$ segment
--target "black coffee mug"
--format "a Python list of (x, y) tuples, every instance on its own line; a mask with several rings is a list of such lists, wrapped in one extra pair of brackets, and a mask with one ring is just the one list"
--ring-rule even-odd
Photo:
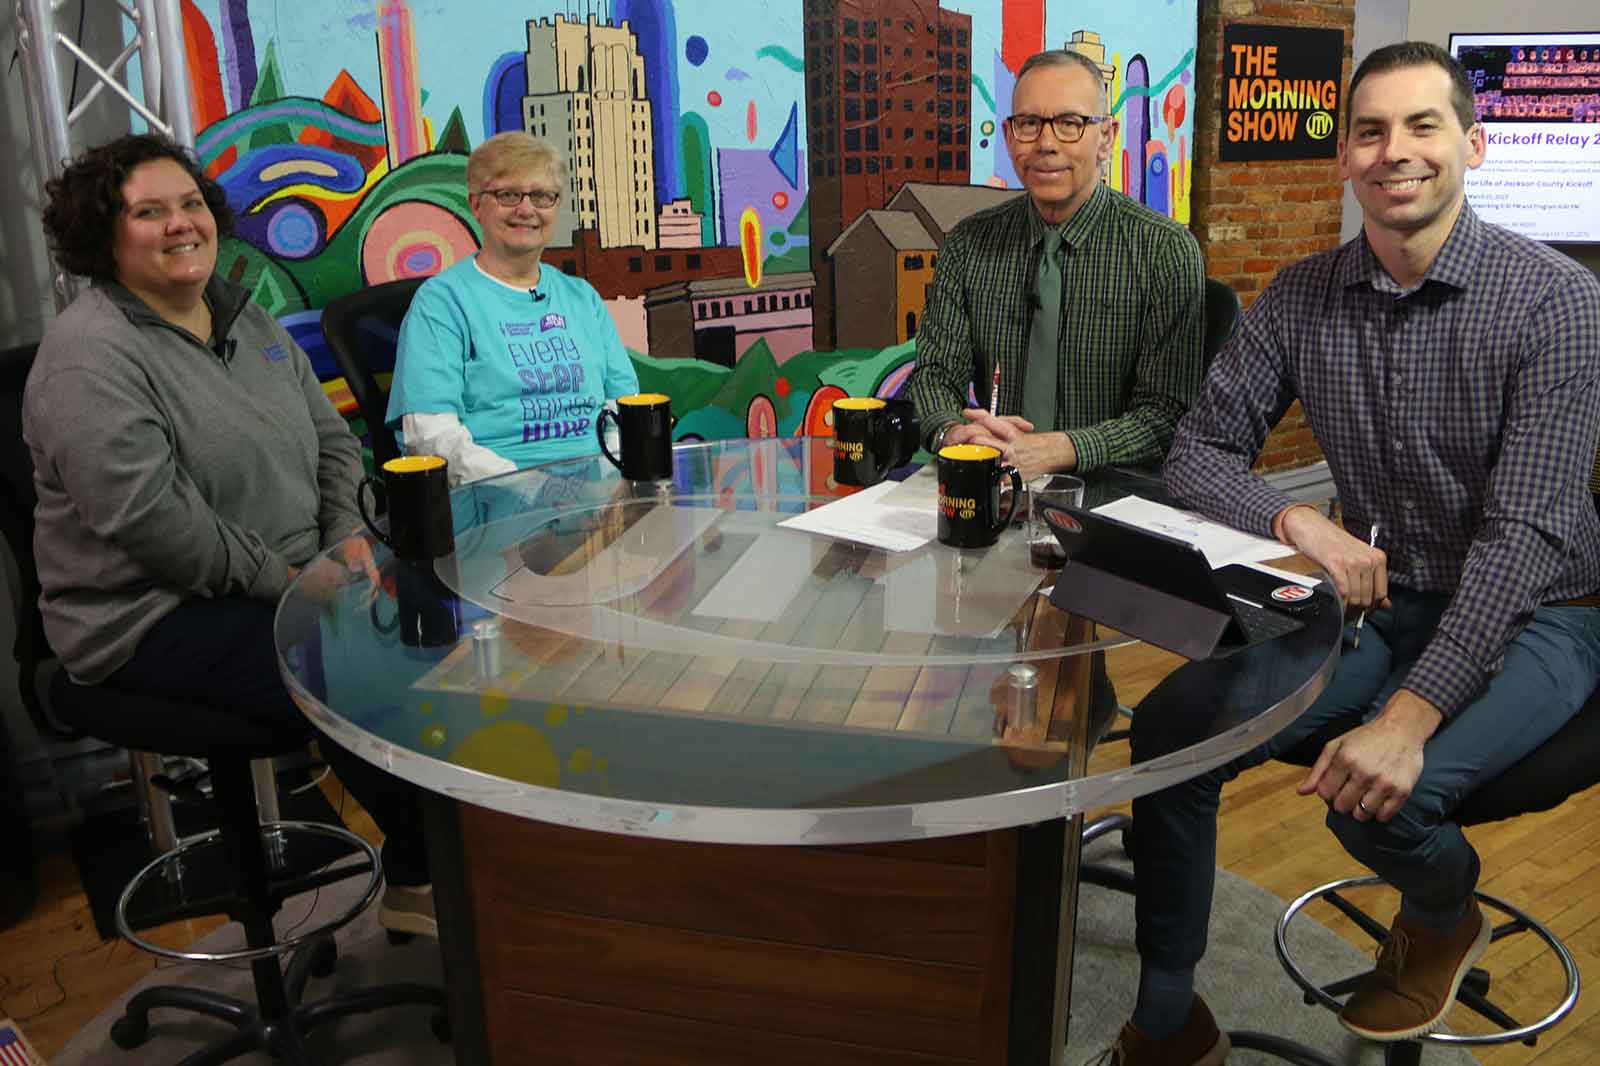
[(891, 407), (885, 400), (869, 397), (847, 397), (836, 400), (832, 406), (833, 425), (834, 481), (841, 485), (867, 487), (879, 484), (889, 471), (909, 461), (915, 448), (906, 451), (907, 417), (904, 407)]
[[(419, 455), (393, 458), (382, 465), (381, 477), (369, 476), (363, 479), (357, 493), (359, 511), (372, 534), (390, 548), (396, 558), (404, 560), (432, 560), (452, 553), (455, 549), (446, 460), (438, 456)], [(369, 486), (387, 501), (388, 533), (378, 527), (367, 506), (366, 491)]]
[[(1002, 463), (1000, 450), (986, 445), (960, 444), (941, 448), (937, 458), (938, 492), (938, 539), (943, 544), (959, 548), (980, 548), (994, 544), (1008, 524), (1022, 494), (1021, 476), (1016, 469)], [(1002, 515), (1000, 504), (1000, 486), (1003, 478), (1009, 478), (1011, 487), (1009, 504)]]
[[(644, 393), (617, 398), (617, 412), (603, 409), (595, 425), (601, 451), (626, 479), (637, 481), (665, 480), (673, 477), (671, 432), (677, 421), (670, 413), (670, 397), (659, 393)], [(613, 455), (606, 446), (605, 429), (608, 418), (615, 420), (619, 431), (621, 456)]]
[(891, 416), (897, 416), (900, 421), (899, 443), (904, 462), (909, 462), (921, 446), (922, 433), (920, 420), (916, 414), (914, 405), (910, 400), (902, 398), (888, 399), (886, 409)]

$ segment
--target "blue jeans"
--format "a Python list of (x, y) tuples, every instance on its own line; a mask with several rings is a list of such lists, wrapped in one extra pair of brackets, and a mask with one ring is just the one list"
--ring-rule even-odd
[(190, 598), (158, 622), (141, 641), (132, 658), (106, 680), (119, 687), (190, 700), (209, 710), (242, 718), (272, 729), (281, 729), (287, 743), (319, 736), (319, 750), (340, 780), (386, 835), (382, 855), (386, 879), (398, 885), (421, 885), (430, 881), (423, 838), (418, 789), (349, 752), (335, 741), (319, 734), (295, 705), (278, 670), (273, 635), (274, 604), (234, 597), (218, 599)]
[[(1584, 704), (1600, 682), (1600, 607), (1540, 607), (1507, 649), (1503, 667), (1473, 702), (1446, 721), (1425, 746), (1423, 771), (1408, 801), (1390, 822), (1360, 821), (1329, 808), (1326, 823), (1350, 854), (1400, 890), (1408, 905), (1441, 913), (1462, 905), (1477, 883), (1479, 858), (1449, 813), (1474, 789), (1496, 777), (1556, 733)], [(1133, 802), (1132, 853), (1135, 865), (1137, 945), (1143, 964), (1175, 973), (1193, 969), (1205, 952), (1216, 861), (1216, 823), (1222, 785), (1243, 771), (1316, 739), (1330, 739), (1374, 717), (1398, 688), (1434, 632), (1451, 596), (1390, 587), (1393, 608), (1369, 612), (1359, 649), (1352, 648), (1352, 626), (1346, 626), (1344, 653), (1327, 688), (1305, 713), (1269, 741), (1215, 770)], [(1173, 725), (1204, 711), (1193, 706), (1194, 692), (1214, 690), (1219, 677), (1232, 684), (1239, 671), (1223, 662), (1195, 662), (1175, 672), (1137, 708), (1131, 735), (1133, 761), (1145, 761), (1175, 749), (1175, 735), (1192, 735), (1192, 726)]]

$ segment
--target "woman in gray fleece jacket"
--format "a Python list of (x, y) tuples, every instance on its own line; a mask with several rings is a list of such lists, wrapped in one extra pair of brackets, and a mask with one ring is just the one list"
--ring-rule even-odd
[[(232, 222), (223, 194), (187, 152), (162, 136), (127, 136), (85, 153), (47, 186), (46, 232), (63, 267), (94, 282), (48, 328), (28, 380), (23, 405), (24, 436), (33, 456), (37, 494), (35, 546), (47, 635), (72, 679), (178, 696), (226, 715), (246, 715), (298, 737), (310, 732), (278, 674), (272, 637), (275, 604), (303, 565), (361, 524), (352, 502), (361, 471), (358, 444), (320, 386), (306, 357), (279, 323), (215, 271), (219, 239)], [(338, 776), (385, 831), (384, 864), (389, 883), (379, 920), (400, 931), (435, 932), (417, 800), (412, 788), (323, 738), (320, 747)], [(345, 569), (325, 563), (305, 579), (329, 585), (377, 577), (366, 539), (352, 537), (340, 550)]]

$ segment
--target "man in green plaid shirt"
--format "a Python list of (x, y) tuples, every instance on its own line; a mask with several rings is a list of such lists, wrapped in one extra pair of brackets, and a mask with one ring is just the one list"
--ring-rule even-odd
[[(1011, 160), (1029, 194), (976, 214), (956, 226), (941, 249), (917, 345), (917, 366), (909, 387), (930, 450), (958, 442), (995, 445), (1027, 478), (1055, 471), (1086, 471), (1105, 465), (1159, 462), (1201, 383), (1204, 273), (1199, 247), (1185, 227), (1104, 186), (1099, 177), (1115, 141), (1117, 121), (1107, 114), (1106, 88), (1094, 61), (1073, 51), (1048, 51), (1032, 56), (1020, 70), (1004, 131)], [(967, 404), (969, 384), (979, 406)]]

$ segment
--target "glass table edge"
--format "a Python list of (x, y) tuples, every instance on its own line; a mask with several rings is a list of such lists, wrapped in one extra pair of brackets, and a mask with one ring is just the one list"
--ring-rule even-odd
[(802, 846), (861, 844), (941, 837), (1013, 828), (1126, 801), (1201, 774), (1253, 748), (1293, 721), (1324, 689), (1339, 659), (1337, 640), (1317, 668), (1297, 689), (1271, 708), (1206, 741), (1150, 761), (1070, 780), (986, 795), (912, 804), (804, 809), (699, 806), (609, 798), (523, 783), (444, 762), (392, 743), (354, 725), (306, 691), (279, 656), (279, 670), (294, 702), (321, 731), (362, 759), (417, 786), (453, 799), (529, 819), (587, 830), (686, 842)]

